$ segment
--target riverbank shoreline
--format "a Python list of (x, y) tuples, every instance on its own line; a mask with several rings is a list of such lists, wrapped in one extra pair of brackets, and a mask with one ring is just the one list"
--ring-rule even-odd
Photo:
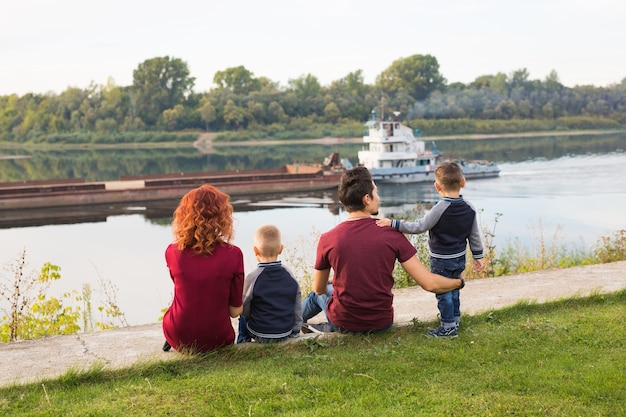
[[(182, 359), (186, 356), (174, 351), (164, 352), (160, 349), (164, 341), (160, 322), (88, 333), (84, 333), (5, 343), (0, 343), (0, 386), (31, 383), (58, 377), (69, 371), (81, 372), (97, 366), (106, 369), (119, 369), (143, 363)], [(462, 314), (471, 315), (498, 309), (521, 302), (542, 303), (568, 298), (615, 292), (626, 288), (626, 261), (612, 263), (572, 267), (565, 269), (554, 269), (500, 277), (470, 280), (462, 291)], [(395, 326), (410, 325), (413, 319), (425, 322), (435, 320), (438, 312), (434, 295), (416, 287), (394, 290)], [(319, 315), (310, 322), (319, 322), (324, 319)], [(309, 334), (301, 337), (294, 342), (317, 335)], [(465, 340), (461, 332), (457, 340)], [(236, 330), (236, 320), (232, 321)]]
[[(217, 141), (212, 141), (217, 133), (202, 133), (192, 145), (202, 151), (207, 151), (214, 147), (227, 147), (248, 146), (252, 145), (257, 146), (264, 146), (288, 144), (317, 144), (324, 145), (347, 144), (356, 144), (364, 142), (362, 137), (343, 138), (339, 137), (327, 137), (312, 139), (278, 140), (257, 140), (229, 142)], [(433, 136), (422, 136), (421, 139), (425, 141), (469, 140), (477, 140), (505, 138), (546, 137), (554, 136), (559, 137), (567, 136), (602, 135), (618, 133), (626, 131), (619, 129), (608, 129), (604, 130), (587, 130), (565, 131), (522, 132), (518, 133), (482, 134), (453, 135)]]
[[(47, 144), (43, 143), (31, 144), (8, 142), (0, 142), (0, 159), (16, 159), (27, 158), (31, 156), (17, 155), (5, 155), (1, 153), (2, 149), (21, 149), (54, 150), (80, 150), (103, 149), (149, 149), (178, 148), (192, 146), (201, 151), (210, 149), (214, 147), (272, 146), (287, 144), (318, 144), (323, 145), (346, 144), (355, 144), (362, 143), (362, 137), (343, 138), (339, 137), (326, 137), (309, 139), (277, 140), (252, 140), (228, 142), (213, 140), (217, 132), (200, 132), (196, 141), (192, 142), (149, 142), (106, 144), (91, 143), (77, 144)], [(546, 137), (581, 136), (585, 135), (594, 136), (621, 133), (626, 133), (624, 129), (604, 129), (598, 130), (552, 131), (510, 133), (452, 135), (430, 136), (423, 136), (422, 139), (426, 141), (471, 140), (478, 140), (504, 138)]]

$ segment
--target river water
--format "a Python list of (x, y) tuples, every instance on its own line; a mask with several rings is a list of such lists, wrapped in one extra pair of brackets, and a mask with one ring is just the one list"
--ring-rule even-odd
[[(518, 152), (515, 140), (500, 147), (488, 141), (476, 142), (472, 151), (465, 151), (466, 143), (436, 143), (441, 151), (452, 156), (455, 151), (498, 162), (502, 174), (496, 178), (468, 181), (462, 195), (479, 210), (482, 226), (495, 231), (494, 245), (501, 250), (516, 241), (531, 246), (541, 232), (551, 240), (556, 232), (563, 245), (588, 249), (601, 237), (626, 228), (626, 177), (623, 173), (626, 165), (626, 137), (602, 139), (604, 145), (580, 146), (580, 139), (552, 139), (549, 146), (529, 143)], [(164, 249), (171, 240), (170, 217), (177, 201), (131, 207), (75, 208), (55, 217), (39, 219), (24, 215), (21, 221), (3, 222), (0, 231), (0, 262), (5, 266), (15, 261), (22, 250), (26, 251), (28, 270), (35, 272), (47, 261), (60, 266), (62, 279), (51, 287), (51, 295), (72, 289), (79, 291), (85, 283), (94, 290), (94, 305), (105, 299), (99, 281), (113, 283), (116, 300), (128, 323), (134, 325), (155, 322), (172, 298), (172, 286), (164, 260)], [(282, 261), (300, 265), (311, 272), (317, 234), (333, 227), (346, 217), (333, 191), (306, 194), (265, 196), (251, 198), (233, 198), (236, 223), (235, 243), (244, 250), (246, 273), (257, 265), (252, 253), (252, 237), (255, 229), (262, 224), (273, 223), (281, 228), (286, 249)], [(402, 216), (418, 205), (427, 206), (438, 200), (432, 183), (408, 185), (380, 185), (381, 216)], [(2, 282), (9, 282), (13, 275), (5, 268), (0, 271)], [(357, 148), (349, 148), (346, 152), (351, 158)], [(6, 167), (0, 164), (2, 173), (8, 176)], [(208, 163), (209, 157), (201, 156), (202, 163)], [(290, 265), (297, 272), (301, 267)]]

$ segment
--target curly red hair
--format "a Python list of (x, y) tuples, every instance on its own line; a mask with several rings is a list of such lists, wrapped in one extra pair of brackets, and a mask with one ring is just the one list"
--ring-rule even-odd
[(230, 242), (234, 238), (233, 219), (233, 208), (229, 201), (230, 197), (213, 186), (206, 184), (190, 191), (184, 195), (174, 213), (173, 228), (174, 237), (180, 251), (190, 247), (199, 254), (210, 255), (216, 245)]

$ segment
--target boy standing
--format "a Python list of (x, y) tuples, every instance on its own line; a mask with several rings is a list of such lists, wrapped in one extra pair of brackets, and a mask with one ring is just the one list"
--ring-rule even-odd
[[(476, 211), (470, 203), (464, 200), (459, 191), (466, 185), (460, 166), (454, 162), (443, 162), (435, 168), (435, 187), (442, 198), (423, 218), (416, 222), (409, 222), (397, 219), (381, 219), (376, 223), (380, 226), (391, 226), (403, 233), (417, 234), (429, 231), (429, 247), (431, 267), (431, 272), (439, 274), (449, 278), (460, 278), (466, 266), (466, 249), (468, 240), (474, 261), (473, 267), (477, 270), (482, 269), (483, 248), (477, 221)], [(435, 329), (428, 329), (428, 335), (435, 337), (457, 337), (460, 320), (460, 293), (457, 289), (448, 292), (436, 295), (440, 317), (440, 326)]]
[(281, 242), (281, 234), (277, 227), (270, 225), (266, 225), (259, 228), (255, 233), (253, 250), (259, 263), (256, 269), (245, 277), (243, 292), (243, 311), (239, 320), (239, 331), (237, 343), (249, 342), (253, 339), (263, 343), (284, 341), (291, 337), (298, 337), (302, 323), (301, 310), (301, 292), (299, 284), (289, 270), (285, 268), (277, 258), (284, 248)]

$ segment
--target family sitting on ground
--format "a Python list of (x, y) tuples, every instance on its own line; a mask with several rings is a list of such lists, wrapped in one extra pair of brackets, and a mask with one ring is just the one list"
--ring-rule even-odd
[[(254, 342), (264, 343), (285, 341), (308, 332), (368, 333), (385, 331), (393, 325), (393, 270), (397, 260), (422, 289), (436, 294), (441, 318), (440, 326), (427, 332), (433, 337), (455, 337), (460, 321), (459, 290), (464, 287), (465, 249), (469, 240), (475, 268), (482, 268), (482, 250), (475, 209), (459, 194), (466, 181), (457, 163), (446, 162), (436, 166), (435, 187), (443, 198), (424, 218), (415, 223), (388, 219), (377, 219), (380, 201), (376, 184), (367, 168), (357, 167), (343, 172), (338, 188), (339, 199), (348, 214), (345, 220), (320, 237), (316, 252), (312, 290), (302, 301), (300, 286), (296, 278), (277, 258), (284, 250), (279, 229), (272, 225), (261, 226), (255, 233), (253, 250), (258, 262), (257, 268), (245, 277), (242, 251), (233, 244), (233, 211), (228, 195), (207, 184), (185, 194), (174, 213), (173, 226), (174, 242), (167, 247), (165, 257), (174, 286), (174, 298), (163, 319), (164, 350), (202, 352), (216, 349), (235, 343), (235, 332), (230, 319), (239, 317), (237, 343)], [(417, 250), (403, 233), (422, 233), (429, 230), (431, 272), (416, 257)], [(306, 323), (321, 312), (326, 318), (322, 324)]]

